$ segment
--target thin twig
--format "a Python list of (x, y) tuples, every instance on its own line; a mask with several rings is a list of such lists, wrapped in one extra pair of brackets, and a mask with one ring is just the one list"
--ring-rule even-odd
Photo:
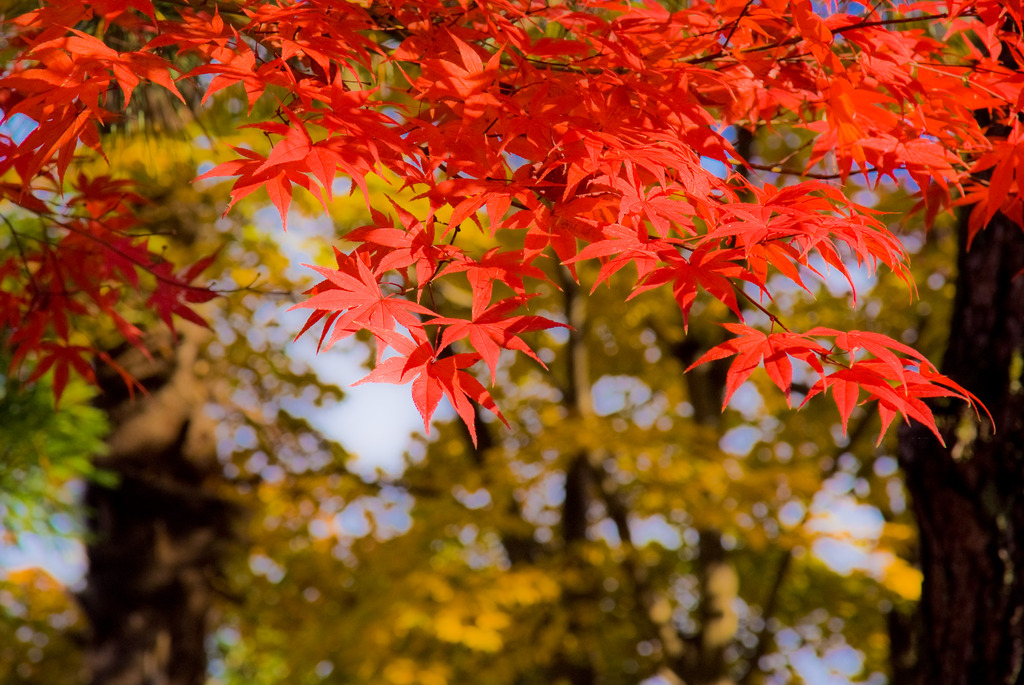
[[(851, 25), (834, 29), (830, 32), (834, 35), (845, 33), (851, 31), (882, 26), (889, 26), (928, 21), (930, 20), (948, 18), (949, 14), (945, 12), (917, 17), (870, 21), (866, 21)], [(806, 39), (802, 36), (797, 36), (787, 40), (767, 45), (756, 46), (740, 50), (739, 54), (749, 54), (772, 50), (798, 44)], [(720, 52), (683, 61), (688, 64), (700, 64), (714, 61), (724, 56)]]
[[(764, 171), (785, 175), (790, 175), (819, 180), (835, 180), (852, 174), (830, 173), (806, 172), (795, 169), (781, 167), (777, 165), (770, 165), (747, 163), (748, 167), (755, 170)], [(872, 167), (865, 170), (860, 170), (850, 173), (881, 173), (877, 167)]]
[(789, 328), (783, 323), (779, 317), (768, 310), (744, 290), (740, 287), (734, 285), (734, 289), (751, 304), (765, 315), (768, 316), (773, 326), (777, 325), (785, 331), (787, 332), (791, 332)]
[(738, 28), (741, 21), (747, 13), (753, 2), (753, 0), (748, 0), (742, 9), (739, 15), (734, 22), (722, 45), (722, 50), (724, 51)]

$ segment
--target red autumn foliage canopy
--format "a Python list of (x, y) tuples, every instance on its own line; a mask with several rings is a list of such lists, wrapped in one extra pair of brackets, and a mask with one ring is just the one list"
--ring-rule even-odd
[[(0, 133), (0, 197), (43, 221), (45, 239), (25, 245), (11, 227), (11, 255), (0, 264), (0, 331), (17, 364), (32, 358), (36, 376), (54, 367), (58, 394), (70, 371), (89, 376), (88, 347), (72, 342), (75, 317), (106, 315), (133, 344), (140, 335), (118, 312), (124, 286), (140, 289), (140, 272), (152, 273), (148, 303), (169, 325), (174, 315), (196, 320), (190, 305), (212, 295), (193, 284), (207, 263), (173, 269), (137, 231), (137, 197), (122, 179), (64, 177), (76, 153), (102, 150), (101, 127), (115, 120), (143, 81), (179, 94), (182, 79), (205, 88), (205, 97), (241, 85), (251, 106), (264, 97), (278, 104), (271, 120), (251, 122), (274, 143), (267, 156), (245, 148), (200, 178), (233, 177), (232, 203), (263, 188), (285, 220), (296, 185), (327, 202), (336, 178), (345, 177), (369, 201), (367, 175), (396, 179), (430, 200), (427, 215), (414, 216), (398, 205), (373, 207), (373, 223), (344, 237), (356, 246), (329, 267), (313, 267), (324, 279), (298, 307), (311, 310), (307, 328), (320, 323), (326, 346), (364, 329), (376, 338), (378, 365), (366, 380), (411, 383), (425, 422), (445, 395), (473, 430), (472, 401), (498, 412), (487, 390), (468, 369), (481, 360), (493, 376), (502, 349), (533, 354), (519, 334), (562, 324), (525, 312), (531, 297), (556, 269), (598, 261), (597, 284), (622, 270), (632, 275), (633, 293), (669, 287), (685, 319), (701, 292), (726, 304), (740, 322), (725, 325), (734, 336), (697, 362), (734, 356), (726, 387), (729, 395), (761, 364), (783, 392), (791, 391), (794, 358), (818, 373), (811, 395), (830, 392), (844, 422), (861, 399), (877, 400), (886, 426), (898, 413), (935, 428), (925, 397), (972, 397), (907, 346), (873, 333), (821, 329), (793, 332), (774, 316), (768, 334), (743, 323), (744, 309), (768, 312), (771, 278), (778, 273), (800, 286), (832, 269), (846, 276), (853, 261), (908, 275), (902, 244), (876, 214), (852, 202), (839, 188), (854, 173), (873, 184), (886, 177), (918, 194), (926, 221), (958, 204), (972, 204), (972, 235), (998, 211), (1022, 222), (1024, 79), (1019, 0), (959, 0), (814, 4), (809, 0), (693, 0), (674, 12), (654, 2), (521, 0), (362, 0), (51, 0), (7, 25), (19, 54), (0, 79), (4, 121), (21, 114), (35, 124), (22, 142)], [(810, 153), (806, 168), (752, 164), (733, 149), (731, 131), (764, 127), (799, 131)], [(426, 294), (442, 279), (460, 279), (472, 289), (472, 312), (465, 320), (436, 312)], [(482, 254), (460, 245), (460, 230), (480, 230), (494, 245)], [(768, 182), (781, 172), (804, 180), (779, 188)]]

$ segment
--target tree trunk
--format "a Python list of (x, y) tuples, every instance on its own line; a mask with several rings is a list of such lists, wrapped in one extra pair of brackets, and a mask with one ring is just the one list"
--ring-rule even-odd
[(920, 553), (924, 582), (919, 610), (920, 656), (917, 666), (918, 683), (933, 685), (1000, 685), (1024, 682), (1024, 473), (1024, 389), (1021, 384), (1024, 353), (1024, 232), (999, 213), (966, 250), (966, 212), (961, 220), (956, 300), (951, 325), (951, 336), (942, 371), (977, 395), (993, 414), (996, 431), (984, 420), (979, 421), (960, 402), (938, 402), (932, 405), (948, 447), (944, 447), (921, 425), (904, 426), (900, 432), (899, 455), (920, 532)]
[(732, 685), (735, 681), (730, 677), (725, 655), (726, 648), (735, 640), (738, 622), (735, 604), (739, 590), (739, 577), (722, 543), (721, 534), (716, 530), (703, 529), (701, 533), (698, 563), (698, 575), (701, 597), (699, 606), (700, 630), (698, 641), (697, 661), (686, 675), (687, 685)]
[[(709, 528), (701, 528), (699, 550), (696, 564), (700, 596), (697, 612), (700, 627), (687, 658), (676, 669), (686, 685), (731, 685), (735, 683), (725, 658), (726, 649), (735, 642), (739, 619), (734, 606), (739, 594), (739, 576), (729, 553), (723, 546), (721, 531)], [(725, 392), (728, 362), (718, 360), (692, 370), (685, 375), (688, 392), (687, 397), (694, 409), (694, 422), (700, 426), (711, 427), (721, 433), (723, 419), (722, 402)], [(688, 368), (701, 354), (719, 341), (702, 340), (691, 334), (674, 346), (673, 353), (684, 368)], [(741, 136), (742, 154), (749, 155), (750, 136)], [(757, 669), (756, 658), (750, 666), (750, 670)]]
[[(586, 608), (598, 600), (591, 574), (580, 574), (580, 580), (562, 587), (563, 602), (569, 615), (568, 631), (571, 642), (567, 644), (554, 667), (555, 683), (566, 683), (570, 685), (595, 685), (598, 681), (598, 675), (589, 649), (586, 634), (592, 627), (585, 624), (580, 617), (587, 614)], [(590, 416), (592, 412), (589, 361), (586, 344), (587, 326), (586, 302), (578, 287), (564, 268), (561, 274), (566, 316), (572, 326), (569, 339), (567, 381), (563, 391), (564, 400), (571, 414), (581, 418)], [(564, 497), (562, 508), (562, 535), (568, 564), (582, 566), (586, 563), (579, 554), (580, 548), (587, 541), (588, 513), (593, 497), (593, 486), (590, 460), (591, 456), (584, 450), (570, 457), (565, 476)]]
[(118, 362), (143, 383), (149, 394), (138, 393), (132, 402), (121, 379), (103, 377), (102, 407), (110, 413), (113, 430), (108, 442), (109, 452), (98, 464), (117, 478), (113, 485), (90, 484), (85, 495), (89, 526), (87, 586), (78, 598), (92, 627), (85, 660), (91, 685), (200, 685), (206, 681), (206, 634), (210, 619), (217, 562), (225, 542), (231, 539), (232, 508), (209, 489), (216, 462), (215, 445), (209, 420), (203, 418), (204, 391), (194, 371), (199, 346), (194, 333), (174, 342), (170, 338), (150, 343), (155, 357), (147, 359), (134, 348), (118, 356)]

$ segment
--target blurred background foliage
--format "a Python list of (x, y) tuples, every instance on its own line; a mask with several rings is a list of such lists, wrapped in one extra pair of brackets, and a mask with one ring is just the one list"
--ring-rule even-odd
[[(290, 344), (301, 318), (284, 313), (309, 283), (301, 262), (331, 264), (330, 247), (344, 248), (344, 232), (368, 220), (363, 199), (340, 191), (327, 218), (312, 197), (299, 197), (286, 235), (259, 198), (220, 216), (228, 197), (225, 185), (190, 181), (218, 161), (227, 144), (266, 145), (255, 130), (237, 128), (246, 108), (242, 94), (231, 89), (172, 123), (114, 127), (105, 146), (110, 167), (129, 173), (152, 203), (144, 211), (147, 229), (163, 237), (168, 258), (187, 263), (220, 250), (208, 276), (223, 295), (201, 310), (214, 330), (195, 369), (209, 393), (208, 413), (216, 423), (219, 493), (242, 510), (208, 636), (209, 682), (221, 685), (383, 683), (396, 685), (601, 683), (693, 683), (887, 682), (891, 617), (910, 611), (920, 592), (913, 528), (889, 436), (876, 446), (877, 416), (858, 409), (844, 437), (835, 410), (819, 401), (793, 412), (763, 374), (756, 374), (721, 412), (724, 372), (716, 363), (684, 375), (683, 370), (723, 336), (709, 321), (726, 318), (715, 302), (698, 301), (687, 333), (669, 293), (649, 292), (625, 304), (625, 274), (589, 293), (596, 270), (581, 266), (580, 281), (532, 300), (531, 312), (574, 324), (576, 333), (557, 330), (527, 336), (549, 371), (524, 357), (502, 356), (495, 395), (512, 428), (481, 415), (479, 449), (460, 423), (441, 420), (384, 464), (341, 447), (354, 432), (382, 441), (409, 427), (395, 406), (377, 406), (373, 422), (343, 420), (344, 392), (324, 379), (344, 376), (370, 354), (360, 340), (313, 358), (314, 337)], [(0, 528), (6, 545), (18, 546), (27, 535), (88, 536), (71, 517), (76, 481), (112, 477), (93, 467), (107, 424), (85, 387), (71, 387), (57, 408), (45, 383), (28, 386), (0, 375)], [(948, 333), (955, 247), (952, 228), (940, 223), (927, 237), (920, 226), (901, 224), (911, 200), (883, 185), (853, 197), (884, 210), (912, 256), (919, 299), (891, 274), (860, 275), (856, 304), (840, 278), (808, 279), (809, 292), (781, 283), (774, 306), (794, 330), (820, 326), (878, 331), (905, 341), (935, 360)], [(6, 556), (0, 575), (0, 683), (79, 683), (86, 627), (71, 593), (29, 556)], [(758, 131), (750, 145), (751, 160), (769, 165), (801, 145), (772, 131)], [(381, 178), (370, 184), (380, 207), (387, 196), (414, 210), (420, 201)], [(469, 308), (469, 288), (434, 292), (437, 307), (451, 313)], [(157, 326), (142, 305), (129, 314), (140, 328)], [(79, 169), (89, 174), (107, 167), (103, 160), (83, 159)], [(479, 232), (467, 224), (458, 239), (470, 247)], [(0, 251), (15, 249), (0, 229)], [(749, 320), (769, 323), (753, 309)], [(766, 172), (761, 181), (786, 182)]]
[[(13, 536), (15, 531), (49, 534), (69, 533), (74, 527), (70, 516), (74, 507), (72, 483), (83, 478), (103, 479), (104, 475), (93, 467), (91, 457), (103, 453), (107, 425), (105, 415), (88, 404), (95, 391), (79, 381), (70, 385), (59, 410), (55, 407), (52, 387), (46, 381), (27, 385), (9, 375), (0, 374), (0, 424), (3, 428), (3, 442), (0, 446), (0, 513), (0, 529)], [(9, 369), (9, 362), (0, 356), (0, 368)]]

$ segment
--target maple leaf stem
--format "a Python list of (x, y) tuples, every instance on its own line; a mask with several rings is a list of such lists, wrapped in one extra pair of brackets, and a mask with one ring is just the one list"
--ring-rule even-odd
[(522, 210), (529, 210), (528, 206), (523, 203), (519, 200), (513, 197), (510, 202), (511, 206), (515, 207)]
[[(419, 283), (417, 284), (420, 288), (429, 286), (433, 281), (444, 266), (450, 263), (453, 260), (447, 259), (440, 259), (435, 266), (434, 270), (425, 283)], [(456, 237), (460, 229), (461, 228), (457, 226), (454, 230), (453, 234), (449, 242), (449, 246), (453, 245)], [(431, 292), (431, 297), (433, 297), (432, 290)]]
[[(442, 333), (444, 326), (438, 325), (435, 330), (433, 346), (435, 350), (440, 346)], [(439, 311), (435, 298), (434, 291), (432, 284), (428, 283), (427, 290), (431, 304), (431, 308), (435, 311)]]
[[(544, 69), (561, 72), (594, 75), (598, 75), (609, 72), (620, 74), (628, 73), (625, 69), (619, 68), (614, 68), (610, 69), (595, 67), (580, 67), (575, 65), (562, 62), (551, 62), (529, 56), (524, 53), (517, 47), (513, 45), (507, 45), (508, 51), (517, 53), (521, 59), (540, 69)], [(510, 60), (507, 61), (503, 59), (501, 65), (513, 68), (517, 66)], [(586, 58), (582, 58), (578, 61), (595, 58), (596, 54)]]
[(833, 345), (831, 351), (825, 355), (821, 355), (821, 362), (846, 369), (853, 369), (853, 353), (847, 351), (843, 351), (838, 354), (849, 355), (850, 359), (849, 363), (844, 362), (836, 358), (837, 348)]
[(749, 10), (754, 0), (747, 0), (738, 17), (732, 22), (732, 26), (721, 47), (723, 52), (727, 47), (738, 28), (741, 21)]
[(282, 290), (277, 291), (261, 290), (253, 287), (263, 274), (258, 274), (252, 279), (248, 285), (240, 286), (236, 288), (215, 290), (211, 288), (204, 289), (200, 287), (201, 290), (207, 290), (222, 295), (232, 294), (242, 292), (249, 292), (261, 295), (288, 297), (297, 302), (298, 296), (294, 291)]
[(793, 159), (803, 151), (814, 144), (814, 139), (809, 139), (797, 147), (791, 152), (780, 160), (777, 164), (783, 164), (787, 163)]
[(769, 317), (773, 327), (777, 325), (783, 330), (787, 332), (791, 332), (789, 328), (784, 324), (778, 316), (772, 313), (741, 288), (735, 285), (734, 284), (734, 289), (753, 306), (764, 314)]

